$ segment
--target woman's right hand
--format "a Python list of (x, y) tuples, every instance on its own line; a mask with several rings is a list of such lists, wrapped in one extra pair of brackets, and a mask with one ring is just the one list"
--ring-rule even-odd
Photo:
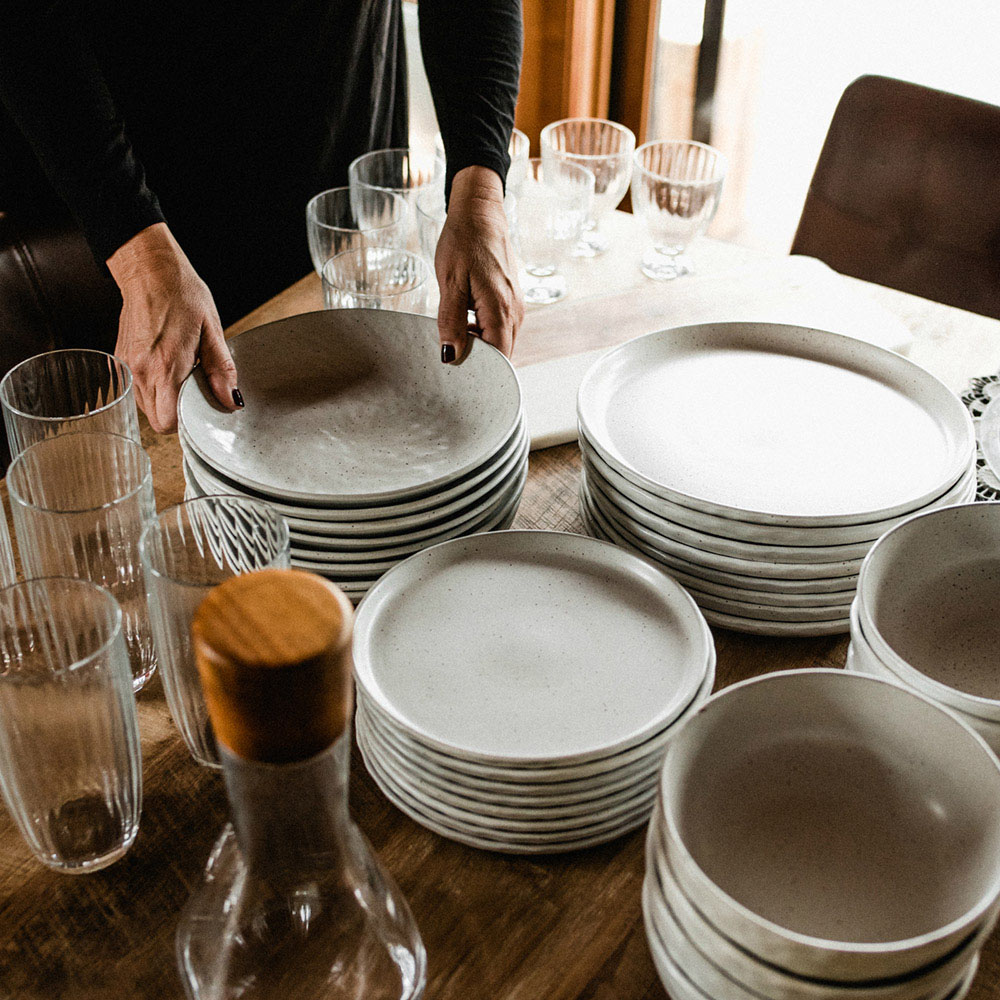
[(182, 383), (199, 360), (218, 402), (230, 412), (244, 405), (237, 386), (237, 372), (225, 340), (211, 292), (195, 271), (165, 223), (158, 223), (139, 232), (107, 259), (107, 265), (120, 290), (123, 302), (115, 355), (128, 364), (133, 374), (137, 402), (155, 431), (163, 433), (176, 430), (178, 394)]

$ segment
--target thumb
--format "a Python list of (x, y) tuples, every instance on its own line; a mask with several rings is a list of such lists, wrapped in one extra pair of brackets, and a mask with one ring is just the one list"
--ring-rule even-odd
[(439, 339), (441, 344), (441, 359), (445, 364), (461, 361), (465, 356), (468, 346), (468, 289), (454, 282), (443, 282), (440, 286), (440, 302), (438, 316)]
[(223, 334), (221, 328), (213, 323), (204, 327), (200, 348), (200, 361), (203, 370), (219, 403), (228, 410), (232, 411), (243, 406), (243, 399), (237, 387), (237, 371)]

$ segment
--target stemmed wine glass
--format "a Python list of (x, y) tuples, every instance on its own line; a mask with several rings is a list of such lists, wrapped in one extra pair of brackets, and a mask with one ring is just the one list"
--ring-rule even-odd
[(642, 145), (635, 152), (632, 185), (632, 207), (644, 217), (654, 245), (642, 257), (641, 269), (648, 277), (658, 280), (669, 280), (691, 272), (692, 267), (684, 251), (707, 228), (717, 209), (727, 168), (727, 159), (713, 147), (694, 141), (654, 141)]
[(571, 250), (572, 256), (593, 257), (606, 252), (609, 247), (608, 238), (600, 232), (600, 220), (618, 206), (628, 189), (632, 174), (632, 160), (636, 144), (635, 135), (625, 126), (607, 120), (592, 118), (575, 118), (552, 122), (541, 131), (541, 149), (543, 162), (557, 161), (577, 164), (591, 171), (595, 177), (595, 193), (592, 212), (581, 238)]

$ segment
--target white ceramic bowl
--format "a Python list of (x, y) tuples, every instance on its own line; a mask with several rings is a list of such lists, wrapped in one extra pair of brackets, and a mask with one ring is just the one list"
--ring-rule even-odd
[(940, 702), (972, 715), (1000, 722), (1000, 672), (997, 667), (1000, 650), (1000, 502), (957, 505), (915, 516), (883, 536), (872, 548), (859, 576), (859, 619), (866, 638), (878, 657), (908, 684)]
[(721, 933), (754, 954), (797, 975), (848, 982), (905, 976), (950, 954), (979, 925), (994, 918), (1000, 896), (1000, 765), (981, 738), (953, 715), (908, 689), (863, 675), (824, 669), (774, 673), (729, 687), (712, 698), (681, 727), (668, 746), (660, 785), (667, 857), (685, 895)]

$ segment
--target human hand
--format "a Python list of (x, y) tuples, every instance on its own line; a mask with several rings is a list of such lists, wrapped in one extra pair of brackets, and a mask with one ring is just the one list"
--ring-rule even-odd
[(237, 372), (226, 343), (212, 296), (163, 222), (140, 231), (109, 258), (107, 264), (121, 292), (123, 301), (115, 354), (132, 369), (137, 402), (155, 431), (162, 433), (175, 430), (178, 394), (182, 383), (199, 360), (217, 400), (229, 412), (243, 406), (237, 385)]
[[(442, 362), (461, 361), (468, 349), (470, 328), (509, 358), (524, 314), (524, 305), (516, 275), (516, 266), (503, 207), (503, 189), (498, 175), (488, 168), (473, 166), (462, 170), (454, 177), (447, 218), (437, 246), (435, 266), (441, 293), (438, 322)], [(475, 312), (476, 326), (470, 327), (468, 313), (471, 308)]]

